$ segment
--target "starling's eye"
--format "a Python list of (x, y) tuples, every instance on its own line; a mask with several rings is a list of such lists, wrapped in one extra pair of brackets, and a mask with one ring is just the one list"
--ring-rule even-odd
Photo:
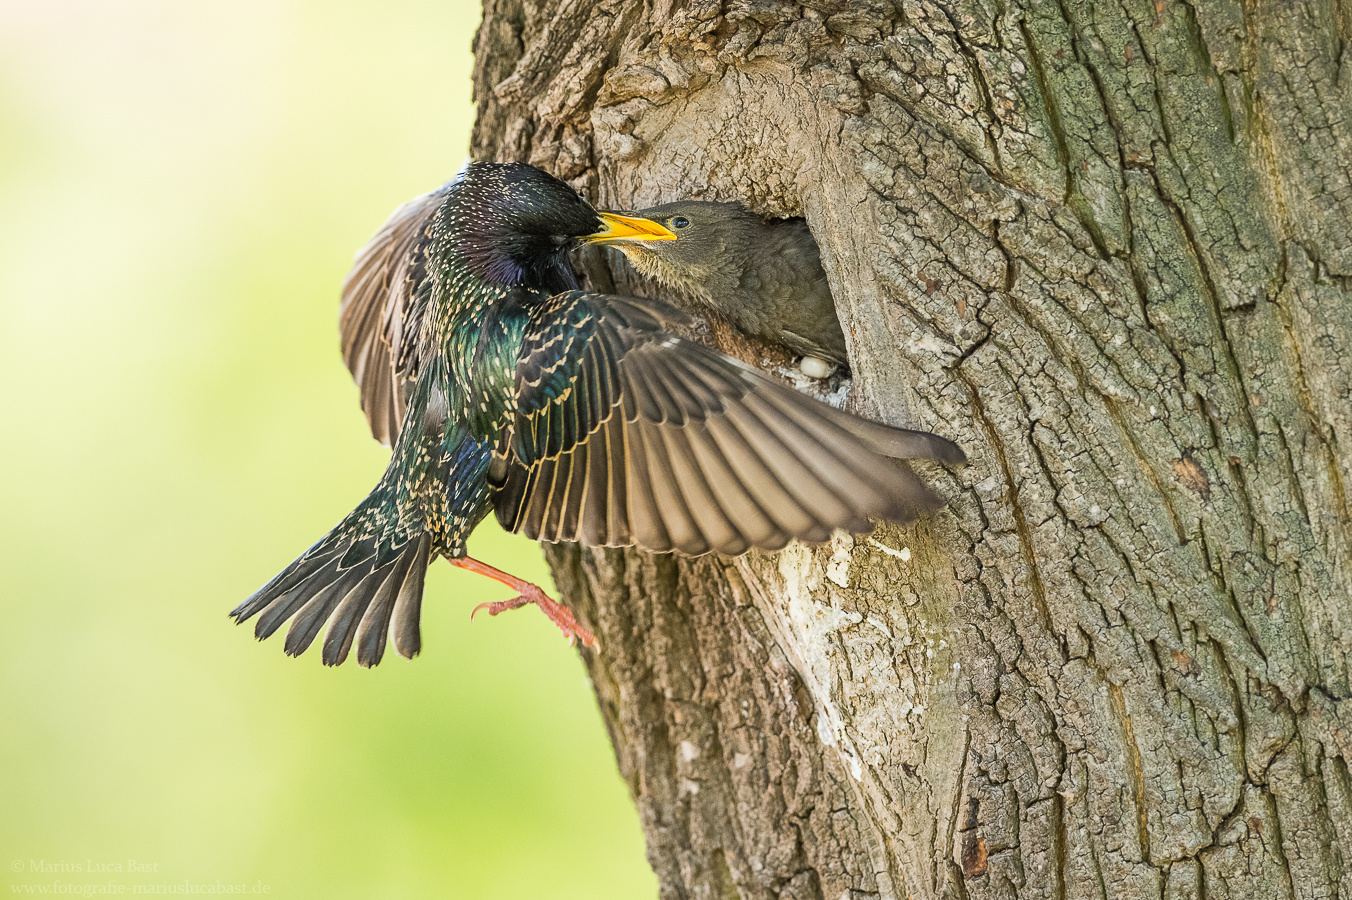
[(671, 221), (672, 227), (679, 229), (687, 227), (690, 223), (689, 219), (683, 216), (677, 216)]

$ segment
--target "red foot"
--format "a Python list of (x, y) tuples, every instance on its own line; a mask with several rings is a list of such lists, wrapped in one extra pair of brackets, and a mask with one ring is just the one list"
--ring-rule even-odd
[(593, 650), (599, 650), (599, 643), (595, 637), (578, 623), (570, 611), (552, 599), (539, 587), (479, 561), (467, 557), (458, 559), (449, 559), (452, 565), (490, 577), (518, 591), (518, 596), (511, 599), (478, 604), (471, 613), (471, 622), (480, 610), (486, 609), (491, 617), (505, 611), (534, 603), (564, 633), (571, 647), (579, 638), (584, 645)]

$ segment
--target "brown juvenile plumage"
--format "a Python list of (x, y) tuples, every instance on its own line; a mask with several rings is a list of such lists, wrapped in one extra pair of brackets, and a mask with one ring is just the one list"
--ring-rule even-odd
[(672, 231), (676, 240), (650, 240), (641, 235), (596, 241), (622, 251), (637, 271), (677, 290), (686, 298), (714, 310), (746, 334), (786, 346), (798, 354), (848, 367), (844, 337), (815, 242), (803, 218), (765, 221), (741, 204), (683, 200), (623, 214), (651, 220)]

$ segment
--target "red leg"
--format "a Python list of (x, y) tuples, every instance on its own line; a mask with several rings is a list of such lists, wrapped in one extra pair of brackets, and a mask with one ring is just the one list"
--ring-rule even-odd
[(493, 579), (518, 592), (518, 596), (507, 600), (479, 604), (471, 613), (471, 622), (480, 609), (487, 609), (489, 615), (494, 616), (506, 610), (519, 608), (525, 605), (534, 604), (566, 635), (571, 646), (576, 638), (592, 650), (599, 650), (599, 643), (593, 635), (579, 624), (567, 609), (552, 599), (539, 587), (480, 561), (468, 557), (447, 559), (452, 565)]

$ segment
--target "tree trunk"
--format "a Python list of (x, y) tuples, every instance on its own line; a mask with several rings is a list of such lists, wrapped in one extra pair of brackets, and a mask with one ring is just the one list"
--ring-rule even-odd
[(563, 595), (604, 646), (586, 660), (666, 898), (1352, 898), (1352, 504), (1352, 167), (1352, 6), (1345, 1), (1050, 3), (722, 0), (488, 0), (477, 44), (475, 157), (528, 160), (568, 180), (601, 207), (632, 208), (688, 196), (740, 200), (767, 216), (805, 215), (819, 242), (854, 361), (852, 408), (889, 422), (935, 431), (958, 442), (972, 458), (968, 468), (916, 467), (951, 503), (915, 527), (735, 559), (690, 559), (562, 546), (547, 551)]

